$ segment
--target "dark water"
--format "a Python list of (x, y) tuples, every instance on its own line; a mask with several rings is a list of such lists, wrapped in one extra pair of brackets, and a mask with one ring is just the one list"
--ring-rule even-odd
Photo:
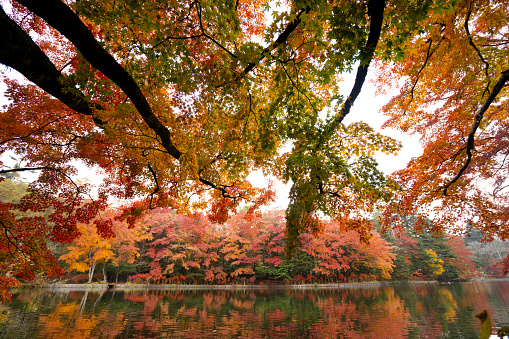
[(404, 284), (296, 290), (290, 289), (202, 290), (154, 290), (89, 292), (83, 291), (53, 291), (46, 289), (24, 289), (15, 292), (11, 302), (0, 304), (0, 338), (479, 338), (480, 322), (473, 316), (483, 310), (488, 310), (495, 328), (509, 325), (509, 281), (494, 281), (450, 284)]

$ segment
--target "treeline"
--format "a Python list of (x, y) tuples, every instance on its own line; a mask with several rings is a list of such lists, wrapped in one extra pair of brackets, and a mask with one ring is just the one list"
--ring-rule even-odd
[(478, 272), (473, 262), (473, 256), (461, 238), (435, 237), (425, 232), (417, 233), (412, 230), (412, 220), (407, 221), (408, 227), (379, 235), (375, 222), (369, 242), (362, 242), (356, 232), (350, 231), (339, 221), (326, 221), (322, 232), (316, 237), (309, 234), (301, 235), (301, 245), (289, 259), (285, 251), (285, 233), (284, 212), (276, 211), (257, 216), (251, 216), (241, 212), (222, 225), (214, 224), (203, 218), (191, 218), (167, 209), (158, 209), (148, 215), (132, 229), (120, 222), (114, 223), (114, 232), (119, 236), (106, 240), (96, 234), (93, 224), (79, 226), (83, 235), (74, 242), (60, 258), (73, 282), (104, 280), (111, 282), (129, 281), (143, 283), (229, 284), (234, 283), (257, 284), (290, 283), (332, 283), (383, 280), (436, 280), (451, 281), (468, 279)]
[[(192, 283), (218, 284), (239, 283), (327, 283), (378, 280), (439, 280), (450, 281), (468, 279), (474, 275), (491, 276), (502, 276), (502, 260), (509, 252), (507, 244), (495, 239), (484, 239), (483, 235), (474, 231), (466, 238), (435, 237), (425, 231), (418, 233), (414, 231), (414, 221), (412, 217), (404, 218), (401, 227), (380, 235), (375, 219), (369, 242), (362, 242), (356, 232), (350, 230), (339, 221), (323, 221), (323, 231), (316, 237), (309, 234), (300, 235), (301, 245), (289, 259), (285, 251), (285, 224), (284, 211), (271, 212), (256, 216), (239, 213), (223, 224), (212, 223), (206, 218), (182, 216), (169, 209), (158, 209), (147, 215), (133, 228), (129, 228), (126, 223), (114, 220), (113, 227), (114, 237), (105, 239), (98, 234), (94, 222), (79, 225), (80, 236), (67, 246), (47, 240), (47, 245), (66, 273), (66, 278), (73, 282), (107, 281), (111, 282)], [(19, 201), (26, 189), (26, 183), (7, 179), (0, 183), (0, 201), (7, 203)], [(102, 218), (113, 218), (116, 212), (111, 209)], [(9, 238), (0, 238), (2, 244), (9, 245)], [(17, 277), (26, 281), (26, 277)]]

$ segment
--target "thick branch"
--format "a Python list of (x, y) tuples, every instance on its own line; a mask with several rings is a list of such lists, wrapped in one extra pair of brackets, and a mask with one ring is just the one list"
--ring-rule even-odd
[(355, 82), (349, 96), (345, 102), (341, 111), (338, 122), (341, 122), (350, 111), (351, 107), (360, 93), (361, 90), (366, 77), (369, 65), (373, 57), (379, 40), (383, 22), (383, 16), (385, 5), (385, 0), (370, 0), (368, 6), (368, 13), (371, 18), (369, 35), (364, 49), (361, 53), (361, 55), (365, 55), (364, 60), (361, 60), (356, 76)]
[(354, 85), (347, 99), (342, 106), (340, 111), (335, 118), (326, 128), (324, 132), (319, 139), (317, 145), (323, 144), (330, 136), (334, 132), (336, 128), (350, 111), (361, 90), (366, 77), (370, 62), (373, 58), (380, 35), (382, 27), (385, 5), (385, 0), (370, 0), (368, 4), (368, 14), (371, 19), (369, 32), (365, 47), (360, 53), (361, 57), (360, 65), (358, 67)]
[(474, 148), (475, 134), (485, 113), (489, 108), (491, 104), (495, 99), (506, 83), (509, 79), (509, 69), (504, 71), (481, 108), (477, 112), (474, 118), (474, 122), (470, 131), (467, 139), (466, 150), (467, 158), (464, 164), (457, 174), (449, 183), (445, 185), (443, 191), (444, 195), (447, 195), (447, 191), (450, 186), (457, 181), (468, 167), (472, 159), (472, 151)]
[[(28, 34), (21, 29), (3, 10), (0, 5), (0, 63), (4, 64), (18, 71), (28, 79), (75, 111), (85, 115), (93, 116), (93, 109), (81, 92), (73, 88), (66, 88), (63, 83), (64, 77), (56, 68), (40, 48), (35, 44)], [(105, 124), (95, 116), (94, 119), (95, 123), (99, 126)]]
[(36, 0), (19, 0), (18, 2), (22, 4), (41, 18), (71, 41), (87, 60), (91, 65), (100, 71), (118, 85), (121, 89), (130, 99), (148, 126), (160, 137), (162, 145), (174, 158), (179, 159), (181, 155), (180, 151), (173, 145), (170, 132), (161, 122), (153, 112), (147, 100), (138, 85), (131, 76), (98, 42), (82, 21), (78, 17), (66, 4), (59, 0), (48, 0), (44, 1)]

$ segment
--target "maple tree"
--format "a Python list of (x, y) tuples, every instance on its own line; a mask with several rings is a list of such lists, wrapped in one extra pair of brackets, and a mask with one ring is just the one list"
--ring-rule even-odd
[[(409, 169), (396, 175), (400, 188), (380, 171), (373, 157), (375, 152), (394, 153), (400, 149), (400, 143), (375, 131), (366, 123), (343, 124), (359, 94), (375, 56), (386, 66), (387, 72), (404, 76), (420, 68), (422, 57), (431, 66), (431, 43), (424, 43), (426, 34), (446, 34), (451, 41), (459, 33), (473, 56), (458, 62), (453, 48), (433, 49), (433, 58), (450, 60), (435, 67), (423, 67), (412, 89), (411, 107), (419, 107), (418, 93), (426, 84), (438, 86), (428, 70), (443, 69), (443, 86), (454, 77), (456, 66), (468, 74), (479, 74), (467, 67), (480, 64), (486, 80), (463, 77), (463, 87), (445, 87), (434, 92), (447, 93), (446, 88), (457, 88), (455, 94), (469, 98), (456, 107), (470, 107), (467, 100), (479, 100), (473, 89), (487, 88), (486, 103), (503, 96), (505, 75), (498, 80), (490, 74), (499, 71), (504, 49), (503, 10), (495, 10), (497, 19), (490, 20), (478, 10), (487, 4), (468, 1), (324, 1), (288, 1), (282, 8), (268, 12), (269, 1), (151, 1), (125, 3), (113, 1), (14, 0), (3, 3), (0, 12), (1, 47), (0, 62), (24, 75), (31, 83), (3, 76), (9, 103), (1, 114), (0, 152), (14, 151), (22, 157), (23, 165), (15, 168), (1, 167), (0, 174), (36, 170), (41, 173), (20, 204), (5, 206), (7, 211), (18, 209), (40, 212), (51, 209), (51, 214), (37, 224), (45, 236), (66, 243), (79, 236), (78, 223), (88, 223), (106, 208), (109, 196), (126, 202), (120, 218), (132, 225), (149, 209), (167, 206), (189, 214), (204, 208), (212, 222), (225, 222), (244, 201), (250, 204), (249, 215), (274, 198), (273, 190), (253, 187), (245, 178), (256, 168), (292, 184), (286, 218), (287, 252), (297, 249), (301, 233), (311, 231), (318, 235), (325, 227), (318, 217), (321, 213), (344, 222), (344, 228), (358, 231), (363, 242), (372, 235), (369, 215), (396, 192), (405, 202), (397, 204), (397, 214), (409, 213), (405, 210), (437, 199), (457, 207), (461, 198), (470, 201), (460, 207), (475, 206), (481, 215), (472, 226), (482, 229), (490, 236), (502, 236), (503, 223), (487, 223), (505, 215), (493, 199), (477, 198), (479, 187), (465, 187), (460, 198), (455, 192), (477, 162), (471, 158), (473, 137), (469, 137), (465, 150), (447, 159), (465, 159), (465, 169), (451, 166), (448, 175), (458, 174), (444, 190), (446, 198), (434, 194), (421, 201), (416, 189), (398, 191), (414, 182), (431, 182), (417, 172), (418, 168), (441, 174), (428, 160), (411, 162)], [(94, 188), (73, 179), (77, 160), (103, 171)], [(95, 218), (98, 234), (111, 237), (112, 218)], [(340, 74), (351, 70), (356, 74), (353, 88), (344, 96)], [(445, 227), (452, 217), (445, 209), (435, 227)], [(391, 120), (392, 126), (406, 126), (406, 115)], [(476, 47), (482, 38), (494, 59)], [(453, 24), (464, 15), (466, 30)], [(23, 233), (33, 232), (28, 226), (16, 221)], [(435, 121), (419, 110), (423, 117), (412, 122)], [(404, 93), (387, 106), (387, 111), (396, 106)], [(289, 143), (293, 149), (281, 155), (280, 150)], [(492, 148), (493, 158), (502, 153)], [(486, 169), (493, 163), (480, 161)], [(469, 24), (479, 26), (472, 33)], [(466, 115), (462, 121), (468, 126), (469, 120)], [(442, 174), (432, 180), (445, 180)], [(502, 188), (503, 174), (497, 181)]]
[(208, 281), (215, 279), (221, 280), (220, 277), (225, 276), (221, 268), (215, 265), (219, 258), (218, 249), (221, 245), (220, 237), (212, 229), (208, 220), (197, 219), (174, 213), (176, 211), (157, 209), (140, 221), (149, 227), (152, 240), (146, 244), (148, 249), (144, 255), (150, 258), (150, 279), (156, 280), (164, 276), (174, 277), (179, 281), (180, 277), (201, 277)]
[[(141, 225), (135, 228), (129, 228), (126, 222), (113, 221), (112, 230), (114, 237), (103, 237), (97, 231), (96, 225), (93, 221), (86, 224), (82, 223), (78, 225), (79, 236), (73, 240), (71, 244), (66, 247), (66, 253), (62, 255), (59, 259), (67, 263), (69, 271), (88, 272), (88, 282), (91, 282), (96, 268), (98, 264), (102, 264), (102, 268), (103, 280), (107, 282), (107, 277), (105, 269), (107, 264), (118, 267), (121, 262), (133, 264), (139, 256), (139, 248), (137, 244), (144, 241), (150, 237), (146, 228)], [(103, 214), (104, 218), (115, 214), (115, 211), (110, 210)]]
[(35, 278), (38, 273), (43, 272), (49, 277), (63, 273), (51, 252), (46, 241), (49, 236), (51, 230), (45, 226), (45, 213), (27, 213), (24, 209), (18, 210), (12, 207), (20, 204), (26, 191), (26, 184), (6, 179), (0, 177), (0, 229), (2, 233), (0, 240), (0, 301), (10, 300), (10, 294), (6, 287), (20, 286), (20, 281), (29, 281)]
[(475, 271), (475, 265), (472, 260), (473, 260), (473, 256), (472, 252), (468, 249), (463, 241), (460, 237), (453, 237), (447, 240), (447, 244), (450, 248), (451, 252), (457, 257), (452, 259), (450, 264), (455, 267), (456, 267), (459, 273), (459, 278), (464, 279), (468, 279)]
[[(386, 122), (386, 126), (421, 135), (423, 154), (413, 159), (405, 169), (396, 172), (393, 176), (404, 189), (394, 203), (386, 211), (386, 216), (406, 215), (419, 212), (422, 220), (429, 216), (434, 222), (430, 229), (438, 233), (445, 229), (459, 233), (480, 231), (489, 240), (497, 239), (506, 240), (509, 236), (508, 222), (507, 161), (507, 121), (509, 66), (507, 62), (509, 37), (507, 27), (508, 1), (469, 1), (451, 1), (452, 7), (445, 11), (436, 11), (421, 19), (419, 24), (420, 34), (400, 46), (405, 57), (391, 64), (381, 64), (380, 87), (395, 86), (401, 90), (383, 109), (390, 119)], [(386, 224), (394, 223), (394, 218), (388, 217)]]
[[(103, 268), (107, 261), (114, 259), (114, 253), (111, 249), (111, 245), (107, 239), (100, 236), (96, 231), (95, 225), (85, 224), (78, 224), (78, 229), (81, 235), (75, 239), (71, 245), (67, 247), (68, 252), (59, 258), (70, 264), (69, 269), (74, 271), (83, 272), (88, 272), (88, 282), (91, 283), (95, 270), (97, 264), (103, 264)], [(106, 281), (106, 275), (104, 275), (104, 280)]]
[(304, 235), (308, 239), (303, 244), (303, 251), (316, 259), (316, 265), (312, 272), (318, 275), (324, 277), (330, 281), (360, 281), (374, 279), (384, 280), (389, 279), (393, 268), (393, 264), (394, 256), (391, 251), (391, 247), (375, 232), (371, 233), (369, 244), (361, 241), (359, 233), (348, 229), (347, 221), (326, 222), (324, 232), (320, 237), (314, 238)]
[(369, 245), (361, 242), (359, 235), (354, 231), (345, 230), (344, 224), (339, 222), (326, 222), (324, 231), (317, 240), (309, 234), (301, 235), (300, 244), (293, 259), (286, 258), (285, 247), (286, 242), (284, 212), (272, 212), (256, 216), (241, 212), (219, 227), (202, 218), (184, 216), (167, 209), (156, 209), (139, 221), (149, 230), (151, 240), (147, 241), (139, 259), (148, 262), (146, 269), (140, 267), (140, 273), (130, 277), (134, 281), (150, 281), (154, 283), (211, 283), (215, 284), (236, 283), (260, 284), (280, 282), (327, 282), (359, 281), (371, 279), (385, 280), (390, 278), (393, 259), (392, 248), (375, 231), (371, 236)]

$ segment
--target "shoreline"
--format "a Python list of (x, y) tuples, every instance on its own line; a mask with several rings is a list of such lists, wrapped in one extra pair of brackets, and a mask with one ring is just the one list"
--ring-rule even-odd
[[(229, 290), (233, 291), (252, 290), (271, 290), (286, 289), (295, 290), (320, 289), (334, 289), (356, 287), (375, 287), (406, 284), (451, 284), (456, 282), (420, 281), (403, 281), (401, 282), (374, 282), (352, 283), (322, 284), (277, 285), (196, 285), (174, 284), (127, 284), (123, 283), (119, 284), (111, 283), (73, 284), (61, 284), (55, 283), (42, 286), (36, 286), (36, 288), (42, 288), (52, 290), (64, 290), (103, 291), (124, 291), (147, 290)], [(498, 281), (504, 281), (509, 279), (499, 278), (494, 279), (473, 279), (469, 281), (463, 281), (463, 283), (485, 282)], [(29, 286), (25, 286), (21, 288), (29, 288)]]

